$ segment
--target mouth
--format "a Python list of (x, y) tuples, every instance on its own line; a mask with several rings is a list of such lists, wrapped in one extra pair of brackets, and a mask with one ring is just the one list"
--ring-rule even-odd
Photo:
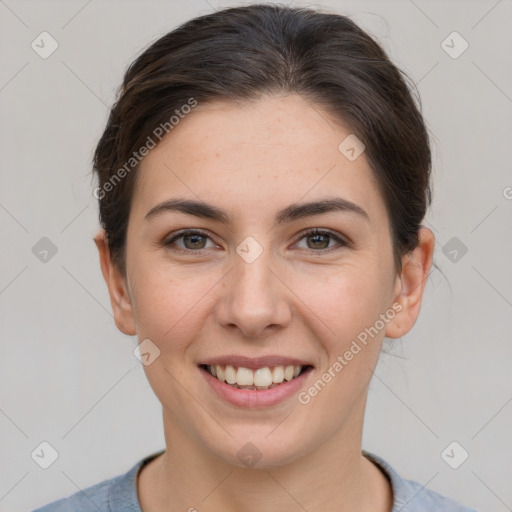
[(232, 364), (200, 364), (199, 367), (217, 380), (235, 389), (258, 390), (266, 390), (281, 386), (289, 382), (298, 378), (313, 368), (313, 365), (286, 365), (264, 366), (253, 368), (249, 368)]

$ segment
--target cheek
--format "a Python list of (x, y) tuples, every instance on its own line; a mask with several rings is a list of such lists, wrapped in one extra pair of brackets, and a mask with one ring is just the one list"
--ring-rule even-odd
[(308, 295), (308, 305), (329, 329), (320, 328), (317, 333), (326, 351), (327, 359), (318, 373), (317, 378), (302, 396), (303, 402), (310, 400), (311, 410), (319, 411), (314, 414), (322, 418), (326, 425), (341, 425), (360, 404), (379, 358), (384, 329), (375, 330), (376, 323), (385, 309), (385, 278), (376, 271), (376, 266), (372, 269), (366, 266), (364, 272), (355, 265), (350, 268), (346, 267), (324, 280), (317, 280), (316, 292)]
[[(356, 337), (362, 330), (374, 324), (385, 306), (386, 286), (384, 276), (376, 265), (371, 265), (369, 260), (359, 263), (348, 263), (337, 269), (325, 269), (322, 273), (310, 274), (306, 280), (302, 276), (301, 296), (307, 297), (307, 303), (315, 314), (330, 328), (331, 333), (335, 340), (334, 344), (339, 348)], [(297, 283), (301, 282), (296, 278)]]
[(172, 342), (172, 350), (179, 350), (180, 340), (184, 342), (194, 334), (200, 327), (208, 305), (208, 292), (218, 280), (215, 276), (205, 273), (201, 279), (192, 271), (192, 267), (185, 269), (174, 267), (167, 267), (162, 270), (156, 265), (147, 265), (141, 268), (136, 277), (136, 292), (134, 312), (140, 329), (139, 335), (152, 339), (157, 344), (168, 350), (168, 344)]

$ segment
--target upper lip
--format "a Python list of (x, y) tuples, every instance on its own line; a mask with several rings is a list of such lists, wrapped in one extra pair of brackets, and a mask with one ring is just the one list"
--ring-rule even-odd
[(225, 355), (206, 359), (198, 363), (200, 365), (232, 365), (238, 367), (243, 367), (251, 369), (255, 369), (264, 367), (283, 366), (287, 366), (291, 365), (296, 366), (312, 366), (312, 364), (306, 361), (285, 356), (273, 355), (262, 356), (254, 358), (238, 355)]

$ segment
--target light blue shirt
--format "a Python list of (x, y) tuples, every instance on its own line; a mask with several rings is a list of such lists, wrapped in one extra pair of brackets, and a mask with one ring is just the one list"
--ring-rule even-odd
[[(126, 473), (101, 482), (69, 496), (53, 502), (32, 512), (142, 512), (138, 498), (136, 485), (138, 471), (148, 462), (165, 451), (164, 450), (153, 454), (139, 461)], [(426, 488), (417, 482), (403, 479), (388, 463), (379, 456), (363, 450), (362, 454), (380, 467), (390, 480), (394, 496), (392, 512), (478, 512), (473, 509), (461, 505), (452, 500)]]

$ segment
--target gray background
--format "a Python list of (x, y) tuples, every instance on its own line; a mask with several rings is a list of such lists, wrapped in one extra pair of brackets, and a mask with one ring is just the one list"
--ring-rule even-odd
[[(191, 1), (46, 1), (0, 0), (0, 43), (1, 175), (0, 198), (1, 258), (0, 277), (1, 349), (0, 361), (0, 511), (26, 511), (128, 470), (137, 460), (164, 447), (160, 407), (132, 350), (138, 341), (119, 332), (113, 322), (107, 290), (101, 274), (93, 236), (99, 227), (90, 171), (92, 153), (127, 65), (151, 42), (189, 18), (241, 2)], [(403, 475), (477, 509), (498, 512), (512, 510), (512, 342), (512, 240), (512, 134), (511, 1), (455, 1), (400, 0), (390, 1), (336, 1), (316, 3), (294, 1), (295, 5), (324, 6), (349, 15), (378, 38), (397, 64), (419, 85), (424, 114), (434, 141), (434, 203), (426, 222), (437, 237), (435, 260), (442, 272), (434, 270), (427, 284), (421, 315), (413, 329), (382, 356), (370, 388), (363, 447), (384, 457)], [(58, 459), (47, 469), (40, 468), (30, 455), (45, 440), (58, 451)], [(60, 47), (44, 60), (30, 46), (43, 30), (49, 32)], [(470, 454), (458, 469), (452, 469), (440, 455), (455, 440)], [(463, 54), (453, 59), (441, 44), (455, 30), (470, 44)], [(45, 236), (58, 250), (41, 262), (32, 249)], [(463, 41), (451, 38), (445, 43), (459, 50)]]

